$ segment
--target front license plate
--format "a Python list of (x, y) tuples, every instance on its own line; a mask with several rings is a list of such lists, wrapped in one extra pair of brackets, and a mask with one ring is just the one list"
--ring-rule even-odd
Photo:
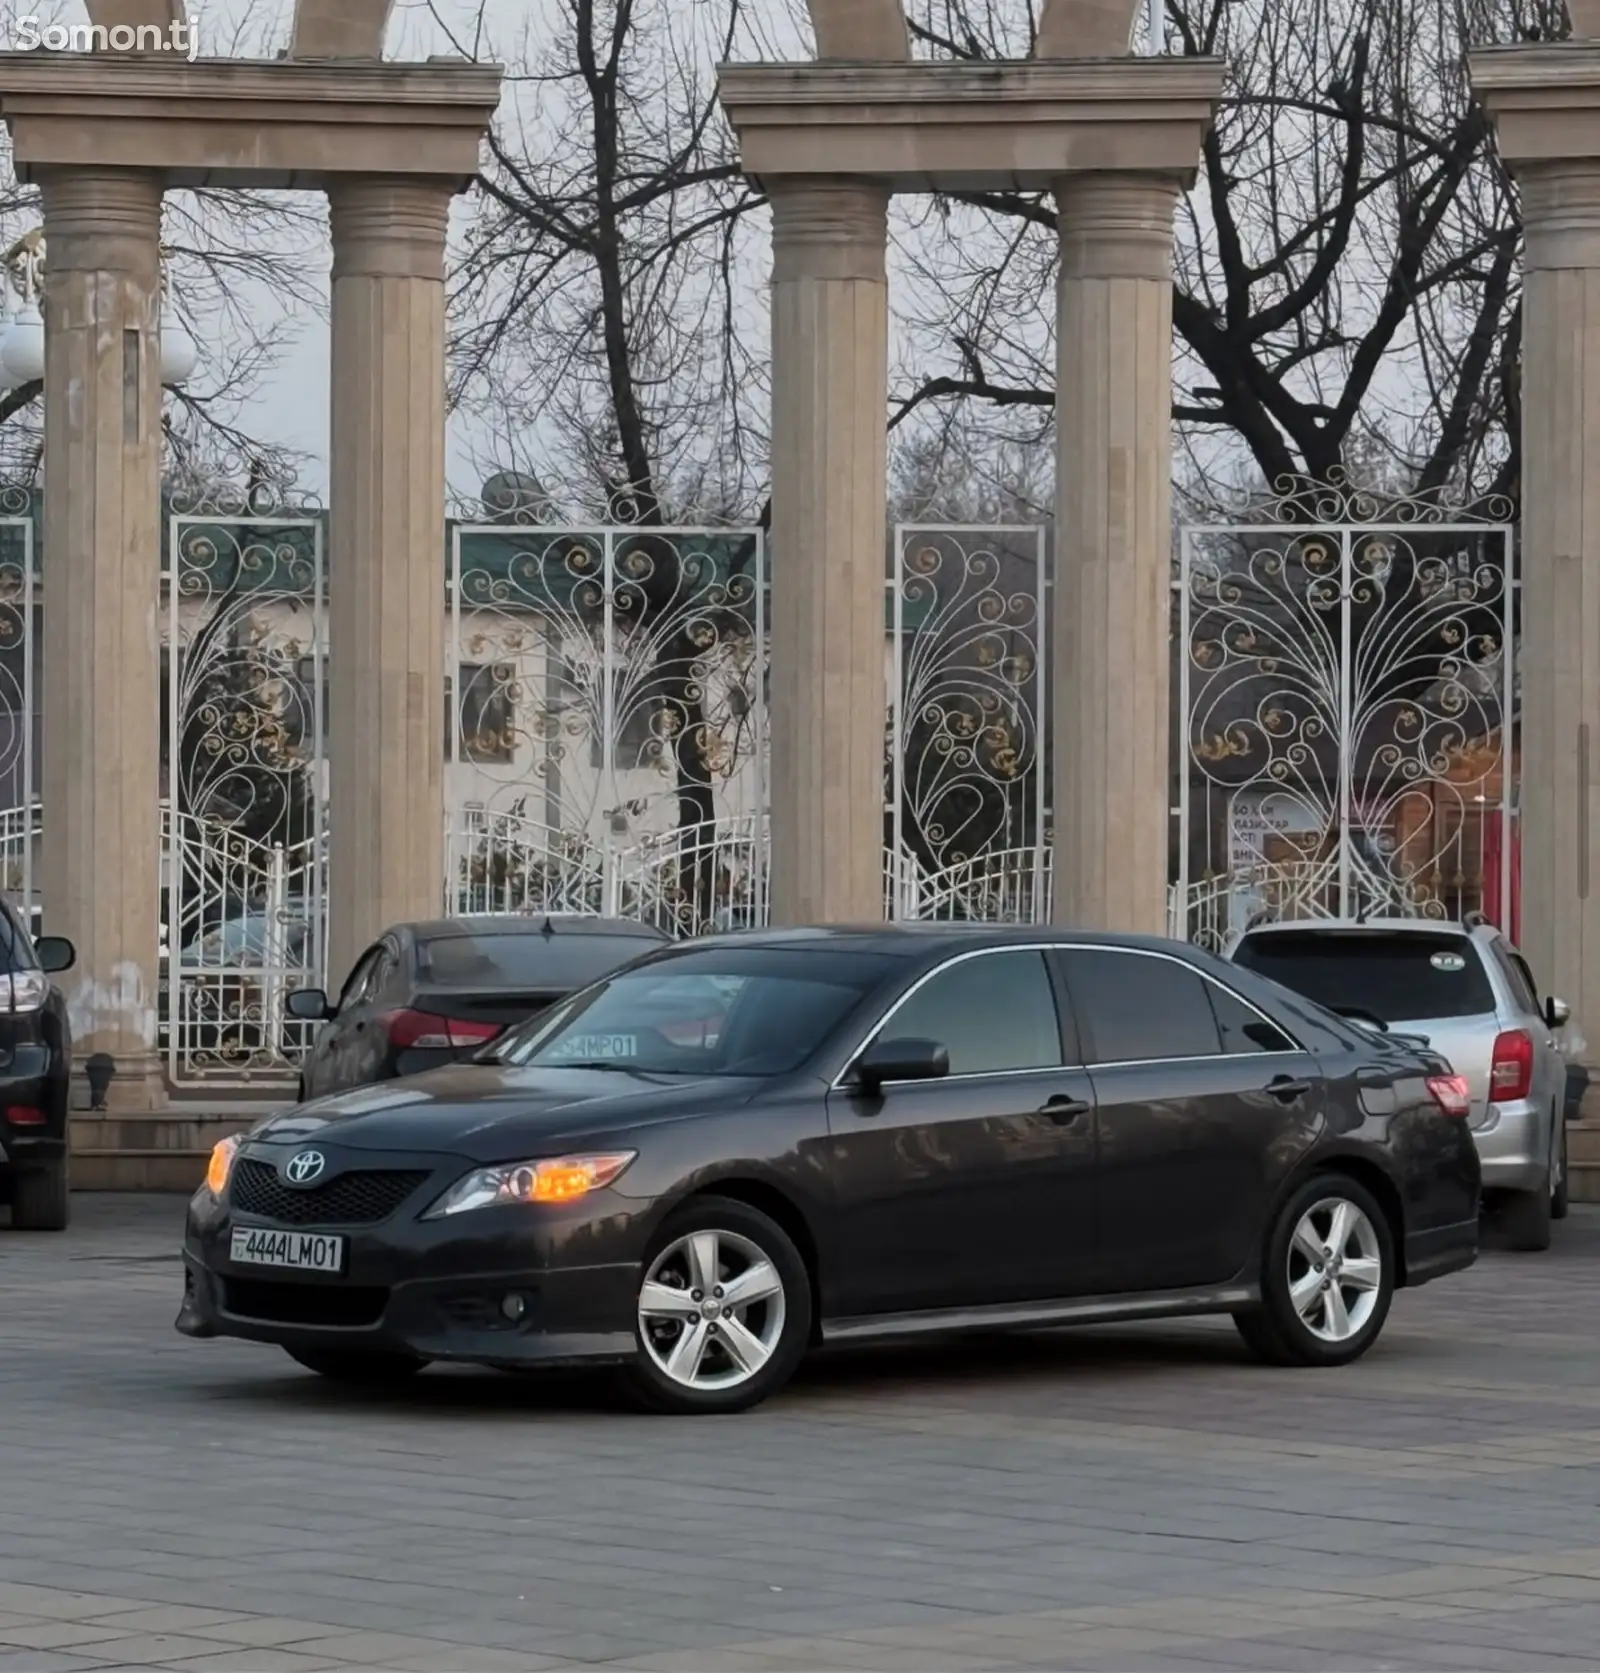
[(294, 1231), (278, 1231), (237, 1227), (232, 1233), (230, 1256), (235, 1263), (338, 1274), (342, 1272), (344, 1263), (344, 1239), (338, 1236)]

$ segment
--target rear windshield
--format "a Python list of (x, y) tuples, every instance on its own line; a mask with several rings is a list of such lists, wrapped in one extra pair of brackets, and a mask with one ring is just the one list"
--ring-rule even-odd
[(1245, 937), (1234, 956), (1235, 961), (1334, 1011), (1363, 1010), (1386, 1023), (1479, 1015), (1496, 1008), (1488, 978), (1469, 938), (1454, 933), (1275, 932)]
[(418, 947), (419, 973), (425, 982), (439, 986), (475, 989), (529, 991), (562, 996), (596, 980), (662, 944), (658, 937), (562, 932), (549, 934), (522, 932), (453, 937), (425, 942)]

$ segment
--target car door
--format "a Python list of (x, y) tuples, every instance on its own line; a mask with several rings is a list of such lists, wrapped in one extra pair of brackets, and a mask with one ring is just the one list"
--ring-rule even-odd
[(1293, 1154), (1323, 1119), (1324, 1097), (1321, 1065), (1278, 1026), (1232, 991), (1174, 954), (1081, 945), (1061, 954), (1098, 1106), (1101, 1287), (1108, 1293), (1132, 1293), (1224, 1284), (1242, 1270), (1256, 1254), (1271, 1194), (1279, 1174), (1274, 1155)]
[(887, 1086), (874, 1095), (845, 1080), (828, 1094), (831, 1176), (837, 1208), (838, 1290), (842, 1312), (857, 1315), (1021, 1301), (1077, 1292), (1085, 1286), (1095, 1247), (1095, 1126), (1089, 1077), (1063, 1046), (1063, 1018), (1055, 985), (1041, 948), (996, 948), (958, 956), (922, 978), (863, 1039), (933, 1039), (947, 1048), (951, 1073), (944, 1079)]
[(306, 1071), (308, 1097), (324, 1096), (360, 1083), (356, 1078), (361, 1047), (366, 1042), (371, 1021), (371, 1001), (375, 980), (384, 958), (385, 944), (379, 941), (362, 955), (344, 986), (334, 1014), (320, 1033)]

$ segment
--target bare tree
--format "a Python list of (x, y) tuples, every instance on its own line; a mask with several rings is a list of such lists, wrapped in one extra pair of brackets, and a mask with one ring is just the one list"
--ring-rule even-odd
[[(1250, 477), (1270, 483), (1317, 479), (1383, 461), (1382, 477), (1417, 496), (1514, 494), (1517, 484), (1516, 367), (1520, 345), (1519, 228), (1515, 196), (1495, 156), (1489, 126), (1466, 81), (1468, 44), (1558, 32), (1556, 0), (1302, 0), (1165, 0), (1168, 50), (1226, 58), (1230, 77), (1219, 119), (1205, 140), (1199, 182), (1182, 207), (1174, 316), (1178, 352), (1175, 406), (1189, 488), (1200, 494)], [(916, 341), (940, 346), (910, 376), (896, 415), (901, 426), (962, 399), (984, 404), (1002, 437), (1046, 431), (1053, 380), (1054, 207), (1046, 197), (984, 192), (928, 205), (922, 223), (952, 224), (961, 236), (919, 243), (912, 268), (920, 281)], [(927, 0), (913, 15), (913, 31), (928, 52), (977, 60), (1015, 52), (1026, 27), (991, 0)]]

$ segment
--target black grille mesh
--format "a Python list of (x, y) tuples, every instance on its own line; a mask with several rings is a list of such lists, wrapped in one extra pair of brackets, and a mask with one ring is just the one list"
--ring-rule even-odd
[(228, 1190), (233, 1209), (286, 1226), (375, 1224), (386, 1219), (430, 1177), (427, 1171), (359, 1171), (342, 1174), (323, 1184), (309, 1188), (290, 1187), (280, 1178), (274, 1165), (246, 1157), (236, 1163)]
[(367, 1328), (379, 1322), (388, 1301), (390, 1291), (384, 1288), (268, 1282), (228, 1278), (223, 1281), (223, 1310), (236, 1316), (270, 1322), (348, 1328)]

